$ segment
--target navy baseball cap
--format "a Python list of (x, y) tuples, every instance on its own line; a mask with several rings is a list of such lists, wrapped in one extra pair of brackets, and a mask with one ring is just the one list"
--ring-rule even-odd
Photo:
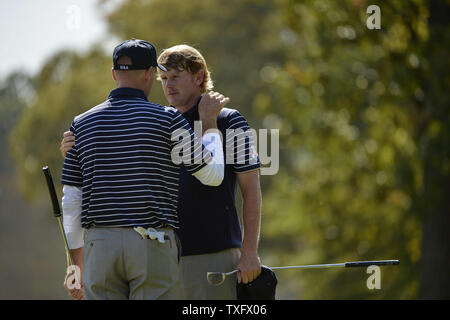
[[(157, 62), (156, 51), (155, 47), (150, 43), (146, 41), (137, 39), (131, 39), (123, 42), (115, 47), (113, 54), (113, 66), (114, 70), (135, 70), (146, 69), (152, 66), (159, 67), (163, 72), (168, 70), (163, 66)], [(131, 65), (118, 64), (117, 60), (122, 56), (127, 56), (131, 59), (132, 63)]]

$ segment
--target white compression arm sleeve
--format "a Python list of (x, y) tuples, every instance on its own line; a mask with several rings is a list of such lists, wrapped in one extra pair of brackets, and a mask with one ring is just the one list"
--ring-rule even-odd
[(204, 167), (198, 171), (193, 174), (202, 184), (210, 186), (218, 186), (222, 183), (224, 176), (224, 160), (223, 147), (220, 135), (214, 132), (208, 132), (203, 135), (202, 140), (204, 146), (211, 152), (212, 156), (212, 161)]
[(67, 239), (69, 247), (69, 249), (75, 249), (80, 248), (84, 246), (84, 230), (81, 225), (81, 217), (82, 197), (82, 193), (81, 188), (72, 186), (64, 185), (63, 188), (62, 209), (63, 209), (63, 224)]

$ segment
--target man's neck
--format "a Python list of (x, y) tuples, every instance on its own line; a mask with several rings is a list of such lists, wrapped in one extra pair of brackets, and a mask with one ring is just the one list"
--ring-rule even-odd
[(145, 96), (148, 98), (150, 94), (150, 91), (142, 85), (137, 85), (134, 83), (121, 83), (117, 85), (117, 88), (127, 88), (138, 89), (144, 91)]
[(194, 107), (197, 103), (201, 95), (201, 94), (194, 96), (190, 99), (189, 100), (185, 105), (179, 106), (174, 106), (180, 113), (184, 113), (188, 111)]

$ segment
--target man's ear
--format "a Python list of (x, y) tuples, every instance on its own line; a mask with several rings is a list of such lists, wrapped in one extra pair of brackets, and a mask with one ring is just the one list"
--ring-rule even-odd
[(111, 69), (112, 73), (112, 76), (114, 81), (117, 81), (117, 78), (116, 77), (114, 68)]
[(199, 70), (195, 75), (195, 81), (196, 85), (200, 86), (203, 83), (205, 75), (205, 71), (203, 70)]
[(144, 76), (146, 80), (148, 80), (152, 77), (153, 77), (156, 72), (156, 69), (153, 67), (149, 67), (149, 68), (145, 70), (145, 72)]

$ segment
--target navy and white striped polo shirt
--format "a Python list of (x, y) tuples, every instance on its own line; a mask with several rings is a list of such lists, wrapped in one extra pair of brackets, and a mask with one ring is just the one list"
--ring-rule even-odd
[[(178, 129), (187, 129), (193, 142), (194, 132), (183, 116), (174, 108), (148, 102), (142, 90), (130, 88), (118, 88), (112, 90), (107, 100), (75, 118), (70, 129), (75, 134), (76, 142), (72, 149), (66, 154), (62, 172), (62, 184), (82, 187), (82, 202), (81, 223), (83, 228), (98, 227), (133, 227), (137, 226), (157, 228), (167, 226), (178, 228), (177, 205), (179, 171), (180, 167), (172, 162), (171, 151), (178, 141), (172, 141), (172, 133)], [(192, 164), (183, 164), (191, 174), (203, 168), (211, 159), (210, 153), (206, 152), (203, 161), (193, 157), (202, 157), (204, 148), (200, 139), (195, 139), (196, 142), (191, 154)]]

